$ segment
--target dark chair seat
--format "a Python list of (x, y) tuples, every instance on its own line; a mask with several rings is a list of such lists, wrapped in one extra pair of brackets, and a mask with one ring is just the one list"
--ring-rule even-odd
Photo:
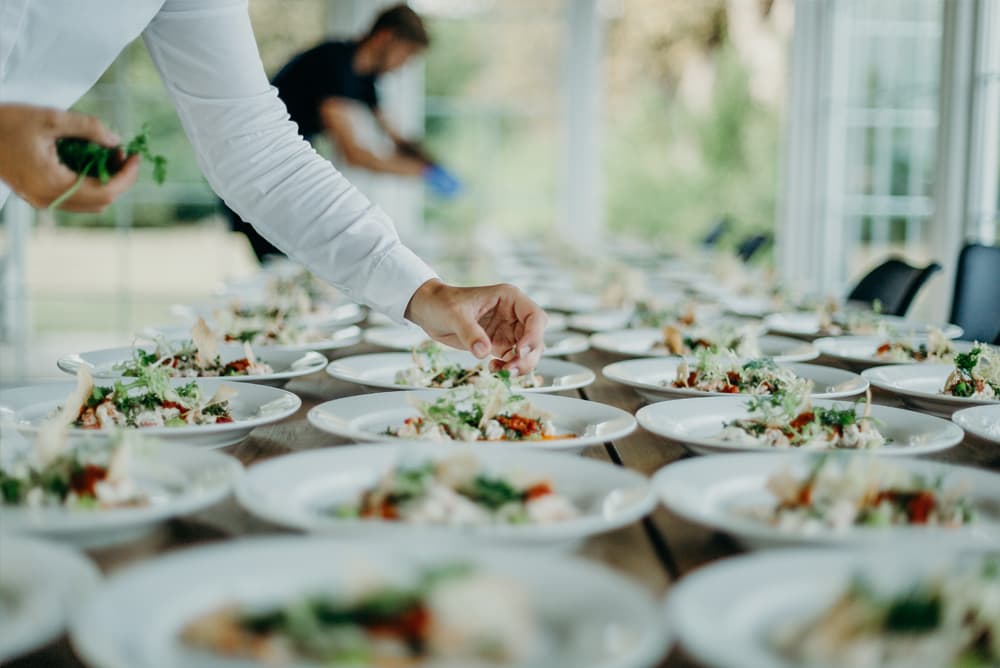
[(992, 341), (1000, 343), (1000, 246), (989, 246), (973, 244), (964, 247), (959, 255), (950, 320), (964, 329), (963, 339), (987, 342)]
[(900, 316), (905, 315), (917, 294), (931, 276), (941, 268), (939, 264), (932, 263), (922, 268), (912, 266), (899, 258), (891, 258), (862, 277), (847, 297), (848, 301), (862, 302), (870, 305), (877, 300), (881, 303), (881, 313)]

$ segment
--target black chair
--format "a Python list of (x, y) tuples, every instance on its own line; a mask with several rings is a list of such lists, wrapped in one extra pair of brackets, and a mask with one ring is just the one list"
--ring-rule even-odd
[(729, 217), (723, 216), (717, 220), (715, 224), (700, 242), (702, 246), (708, 248), (717, 246), (721, 240), (729, 231), (731, 227), (731, 221)]
[(749, 262), (754, 255), (769, 245), (772, 241), (772, 235), (768, 234), (755, 234), (745, 239), (737, 246), (736, 253), (744, 263)]
[(898, 258), (892, 258), (873, 269), (859, 281), (847, 296), (847, 300), (871, 304), (876, 300), (880, 301), (882, 313), (900, 316), (905, 315), (917, 294), (931, 276), (942, 268), (935, 261), (923, 268), (912, 266)]
[(971, 244), (964, 247), (959, 255), (950, 320), (964, 329), (963, 339), (1000, 343), (1000, 247)]

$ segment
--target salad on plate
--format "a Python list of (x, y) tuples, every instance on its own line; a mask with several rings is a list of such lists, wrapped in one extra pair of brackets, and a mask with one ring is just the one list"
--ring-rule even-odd
[(967, 668), (987, 668), (1000, 664), (1000, 556), (990, 555), (965, 563), (948, 574), (922, 577), (903, 591), (881, 592), (859, 576), (830, 604), (808, 622), (783, 625), (772, 634), (771, 642), (779, 653), (800, 666), (830, 668), (908, 668), (917, 666)]
[(0, 468), (0, 500), (4, 505), (34, 508), (41, 507), (63, 507), (73, 509), (101, 509), (142, 506), (150, 502), (149, 496), (138, 488), (129, 473), (129, 463), (134, 436), (121, 431), (112, 441), (86, 443), (73, 448), (65, 447), (64, 433), (50, 429), (41, 431), (33, 449), (18, 456)]
[(372, 487), (364, 491), (357, 501), (335, 506), (327, 511), (340, 518), (376, 519), (418, 524), (461, 526), (552, 524), (578, 516), (581, 512), (568, 498), (557, 493), (551, 480), (523, 475), (501, 475), (487, 472), (475, 458), (467, 454), (456, 454), (440, 460), (409, 464), (401, 463), (390, 470)]
[(418, 402), (419, 415), (407, 419), (402, 426), (388, 428), (384, 434), (402, 438), (447, 441), (535, 441), (574, 438), (575, 434), (560, 434), (550, 416), (534, 408), (524, 396), (512, 393), (510, 385), (500, 378), (485, 376), (477, 379), (475, 383), (448, 391), (432, 402)]
[(60, 423), (79, 429), (90, 429), (168, 427), (230, 423), (234, 421), (228, 401), (238, 393), (231, 385), (221, 385), (211, 397), (204, 396), (201, 387), (193, 381), (184, 385), (170, 385), (168, 371), (163, 368), (142, 368), (132, 382), (116, 381), (113, 386), (95, 386), (88, 368), (84, 366), (79, 369), (77, 386), (55, 416)]
[(926, 342), (916, 343), (911, 339), (889, 338), (877, 347), (874, 356), (876, 360), (897, 363), (917, 362), (938, 363), (947, 363), (953, 361), (955, 354), (955, 345), (950, 339), (946, 338), (940, 329), (935, 328), (930, 330)]
[(761, 351), (758, 343), (756, 327), (747, 326), (737, 326), (721, 323), (713, 327), (702, 326), (685, 330), (673, 325), (663, 327), (663, 339), (654, 344), (652, 350), (657, 351), (664, 351), (670, 355), (689, 356), (700, 351), (708, 351), (714, 353), (721, 351), (731, 351), (741, 357), (760, 357)]
[(990, 346), (978, 344), (967, 353), (956, 354), (954, 360), (955, 367), (948, 377), (942, 390), (943, 394), (961, 398), (1000, 400), (1000, 353)]
[(136, 348), (132, 359), (113, 365), (112, 369), (127, 377), (139, 377), (143, 371), (151, 369), (165, 369), (169, 377), (263, 376), (275, 373), (273, 368), (266, 363), (258, 361), (249, 342), (244, 342), (244, 357), (224, 363), (219, 355), (216, 336), (201, 317), (193, 326), (191, 340), (171, 345), (161, 337), (157, 339), (155, 349), (149, 352)]
[(791, 369), (780, 366), (768, 358), (760, 358), (745, 360), (731, 350), (720, 350), (702, 349), (696, 353), (693, 369), (686, 357), (678, 366), (674, 380), (662, 380), (662, 385), (669, 387), (730, 394), (740, 393), (755, 394), (773, 394), (782, 392), (799, 379)]
[(751, 417), (735, 420), (727, 424), (718, 437), (720, 441), (745, 445), (751, 445), (774, 448), (827, 449), (874, 449), (886, 444), (886, 438), (879, 431), (874, 419), (870, 417), (871, 397), (868, 392), (864, 414), (859, 417), (853, 406), (841, 409), (813, 406), (810, 397), (812, 382), (800, 379), (791, 381), (786, 387), (769, 395), (753, 397), (746, 402)]
[[(188, 646), (220, 656), (270, 664), (361, 665), (379, 668), (404, 668), (435, 662), (457, 666), (501, 666), (521, 662), (537, 652), (539, 625), (527, 592), (515, 583), (459, 565), (429, 571), (411, 584), (366, 583), (353, 592), (323, 592), (290, 598), (285, 602), (262, 604), (232, 604), (200, 615), (182, 628), (181, 638)], [(469, 611), (481, 609), (483, 600), (489, 600), (489, 615)]]
[(843, 531), (851, 527), (925, 526), (958, 527), (973, 523), (975, 519), (973, 504), (963, 488), (944, 489), (942, 479), (930, 479), (879, 459), (831, 457), (824, 456), (819, 459), (807, 475), (802, 476), (787, 470), (776, 472), (768, 478), (767, 488), (776, 501), (772, 506), (748, 509), (747, 516), (789, 532), (813, 533), (829, 529)]
[(486, 361), (474, 367), (466, 367), (461, 364), (449, 361), (440, 345), (433, 341), (427, 341), (412, 350), (414, 366), (397, 372), (395, 380), (396, 384), (412, 387), (421, 387), (439, 389), (447, 389), (476, 384), (480, 379), (493, 377), (498, 378), (513, 388), (523, 389), (541, 387), (544, 379), (533, 371), (527, 374), (514, 376), (507, 370), (490, 371)]

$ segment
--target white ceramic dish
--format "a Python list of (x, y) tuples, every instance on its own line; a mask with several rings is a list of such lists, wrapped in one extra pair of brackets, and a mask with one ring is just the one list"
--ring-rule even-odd
[(952, 420), (969, 434), (985, 441), (1000, 445), (1000, 405), (995, 404), (962, 409), (952, 413)]
[[(298, 315), (291, 319), (305, 325), (320, 327), (326, 329), (336, 329), (359, 323), (366, 318), (366, 312), (363, 307), (355, 303), (343, 301), (338, 303), (324, 304), (316, 312)], [(201, 317), (211, 324), (220, 314), (224, 314), (229, 311), (232, 304), (225, 302), (216, 304), (202, 305), (176, 305), (173, 310), (173, 314), (177, 317), (193, 321)], [(248, 300), (245, 306), (251, 307), (262, 304), (261, 300)]]
[[(272, 347), (263, 347), (259, 354), (255, 353), (258, 360), (271, 366), (275, 373), (265, 375), (245, 376), (226, 376), (226, 380), (237, 382), (249, 382), (280, 387), (287, 383), (290, 379), (307, 375), (323, 370), (329, 361), (325, 356), (316, 351), (298, 352), (282, 350), (276, 350)], [(113, 368), (118, 364), (132, 360), (134, 351), (138, 348), (146, 352), (152, 352), (155, 348), (153, 344), (105, 349), (65, 356), (57, 361), (58, 368), (67, 373), (75, 375), (80, 367), (85, 364), (90, 366), (92, 376), (98, 381), (122, 378), (122, 372)], [(246, 357), (242, 344), (220, 344), (219, 353), (223, 363)]]
[[(646, 356), (657, 356), (668, 357), (672, 356), (661, 344), (664, 337), (663, 330), (656, 328), (639, 328), (597, 333), (590, 337), (591, 345), (598, 350), (628, 357)], [(819, 351), (811, 344), (795, 338), (770, 335), (763, 335), (758, 338), (758, 343), (762, 356), (771, 358), (780, 363), (809, 361), (819, 356)]]
[[(820, 321), (817, 312), (799, 311), (770, 314), (764, 318), (764, 324), (768, 331), (773, 333), (810, 338), (815, 338), (821, 336), (819, 329)], [(939, 325), (926, 323), (895, 316), (884, 315), (878, 317), (880, 325), (884, 327), (886, 335), (901, 336), (926, 336), (932, 328), (939, 328), (946, 337), (952, 339), (959, 337), (963, 332), (962, 328), (952, 324)]]
[(631, 309), (604, 309), (591, 312), (574, 314), (568, 318), (568, 325), (573, 329), (588, 333), (603, 332), (626, 328), (634, 316), (635, 310)]
[(0, 615), (0, 661), (6, 661), (43, 647), (62, 633), (72, 612), (92, 594), (99, 584), (100, 575), (96, 567), (84, 556), (72, 549), (45, 541), (0, 533), (0, 588), (3, 592)]
[[(813, 342), (819, 353), (842, 362), (858, 371), (877, 366), (900, 364), (901, 362), (883, 360), (876, 357), (876, 350), (889, 340), (885, 336), (842, 336), (840, 337), (825, 337), (817, 339)], [(967, 353), (974, 347), (975, 343), (964, 341), (953, 341), (956, 353)], [(911, 342), (917, 345), (927, 342), (927, 336), (912, 337)], [(921, 362), (909, 361), (901, 364), (924, 364)]]
[(875, 387), (897, 396), (909, 405), (938, 414), (949, 416), (956, 410), (973, 406), (1000, 404), (1000, 400), (977, 399), (947, 395), (940, 392), (954, 367), (950, 364), (923, 364), (921, 365), (894, 365), (877, 367), (866, 370), (861, 374)]
[(88, 549), (116, 544), (137, 538), (167, 519), (196, 512), (213, 504), (227, 496), (242, 473), (242, 467), (238, 460), (222, 453), (176, 443), (167, 444), (150, 439), (143, 439), (132, 447), (128, 471), (138, 490), (146, 494), (150, 500), (149, 505), (97, 510), (57, 507), (19, 507), (0, 504), (0, 525), (6, 531), (29, 534), (59, 540)]
[(329, 508), (356, 502), (360, 495), (400, 462), (415, 465), (456, 454), (452, 444), (408, 444), (344, 446), (298, 453), (266, 461), (252, 467), (237, 489), (237, 498), (246, 509), (269, 522), (309, 532), (357, 535), (401, 535), (429, 543), (442, 536), (523, 546), (572, 547), (588, 537), (626, 526), (651, 512), (656, 502), (647, 479), (636, 472), (602, 461), (520, 449), (512, 451), (492, 448), (477, 451), (474, 456), (485, 471), (493, 475), (515, 476), (519, 474), (551, 480), (555, 492), (567, 497), (582, 511), (577, 518), (545, 525), (430, 526), (373, 520), (339, 518), (329, 512)]
[[(898, 546), (912, 543), (916, 549), (938, 543), (1000, 547), (1000, 475), (984, 470), (910, 458), (897, 458), (883, 465), (901, 468), (930, 480), (942, 479), (942, 490), (961, 489), (963, 496), (969, 498), (976, 512), (976, 523), (954, 528), (932, 526), (850, 527), (843, 530), (825, 529), (807, 532), (780, 528), (749, 516), (753, 508), (772, 508), (776, 501), (766, 487), (771, 475), (789, 471), (799, 479), (805, 480), (821, 458), (830, 455), (800, 452), (746, 453), (688, 459), (667, 465), (654, 476), (653, 484), (661, 500), (668, 509), (692, 522), (729, 534), (748, 547), (757, 548), (812, 544), (829, 546), (860, 545)], [(872, 462), (880, 461), (873, 454)]]
[(804, 624), (831, 606), (859, 575), (876, 591), (901, 594), (910, 591), (917, 580), (944, 572), (953, 572), (962, 553), (940, 546), (936, 549), (912, 550), (839, 550), (797, 549), (766, 551), (720, 561), (687, 576), (671, 590), (666, 607), (667, 621), (676, 630), (679, 642), (699, 663), (716, 668), (798, 668), (799, 664), (782, 655), (769, 640), (777, 631)]
[[(237, 395), (229, 400), (234, 419), (232, 423), (175, 427), (151, 427), (141, 429), (142, 433), (172, 443), (183, 443), (206, 447), (222, 447), (242, 441), (254, 428), (278, 422), (294, 414), (301, 407), (301, 401), (297, 395), (282, 389), (250, 383), (235, 384)], [(63, 403), (75, 387), (76, 383), (54, 383), (42, 385), (0, 390), (0, 416), (26, 435), (36, 434), (41, 426)], [(226, 379), (174, 379), (172, 384), (184, 384), (192, 380), (200, 386), (205, 396), (212, 396), (220, 384), (232, 384)], [(77, 441), (87, 438), (110, 437), (113, 432), (109, 430), (70, 429), (71, 440)]]
[[(775, 450), (752, 445), (744, 445), (719, 440), (718, 435), (727, 423), (749, 417), (745, 397), (729, 395), (669, 401), (652, 404), (639, 410), (637, 416), (640, 425), (648, 431), (697, 453), (706, 454), (741, 452), (775, 452)], [(964, 435), (961, 429), (947, 420), (911, 411), (874, 404), (871, 408), (871, 416), (878, 420), (879, 431), (887, 438), (887, 443), (878, 449), (861, 451), (837, 450), (844, 453), (857, 452), (910, 456), (923, 455), (947, 449), (961, 442)], [(859, 415), (864, 412), (863, 405), (825, 400), (814, 400), (813, 405), (843, 409), (854, 406)]]
[[(378, 353), (341, 358), (330, 363), (326, 371), (334, 378), (372, 388), (404, 390), (427, 388), (396, 383), (396, 373), (415, 367), (413, 356), (409, 353)], [(532, 388), (517, 388), (519, 393), (543, 393), (558, 392), (586, 387), (595, 381), (595, 374), (589, 369), (578, 364), (555, 359), (543, 358), (536, 368), (537, 374), (541, 376), (543, 385)], [(480, 363), (471, 353), (448, 349), (441, 354), (448, 363), (456, 363), (471, 369)]]
[[(388, 326), (368, 328), (364, 333), (364, 339), (367, 343), (391, 350), (404, 351), (410, 351), (429, 340), (423, 330), (415, 326)], [(589, 348), (589, 343), (586, 336), (566, 331), (551, 331), (547, 330), (544, 337), (546, 347), (542, 355), (549, 357), (560, 357), (583, 352)]]
[[(177, 634), (190, 619), (233, 602), (254, 605), (281, 602), (315, 592), (356, 591), (359, 580), (407, 585), (429, 568), (465, 563), (479, 572), (513, 582), (528, 598), (528, 604), (539, 616), (543, 642), (535, 658), (518, 666), (540, 668), (647, 668), (662, 658), (669, 644), (655, 601), (637, 585), (596, 564), (570, 556), (510, 551), (496, 548), (475, 550), (454, 542), (431, 544), (427, 542), (323, 539), (300, 537), (276, 537), (230, 542), (180, 551), (116, 574), (74, 617), (71, 627), (71, 641), (78, 654), (89, 664), (110, 668), (197, 666), (250, 666), (248, 662), (227, 661), (182, 645)], [(472, 600), (467, 614), (489, 614), (489, 600)]]
[[(622, 361), (605, 366), (601, 373), (608, 379), (633, 388), (643, 397), (650, 401), (660, 401), (667, 399), (713, 396), (733, 396), (728, 394), (707, 392), (686, 388), (674, 388), (670, 384), (676, 376), (677, 369), (683, 360), (675, 357), (667, 358), (648, 358)], [(846, 398), (864, 393), (869, 383), (857, 374), (839, 369), (811, 364), (789, 364), (784, 366), (790, 368), (797, 376), (812, 380), (814, 384), (813, 398), (822, 399)]]
[[(413, 403), (419, 401), (434, 401), (442, 395), (438, 390), (390, 392), (355, 396), (334, 400), (318, 405), (309, 411), (308, 419), (316, 428), (350, 440), (373, 442), (403, 440), (385, 434), (386, 429), (402, 426), (405, 420), (419, 414)], [(543, 441), (485, 441), (468, 444), (475, 447), (524, 448), (576, 452), (587, 446), (599, 444), (627, 436), (636, 428), (635, 418), (623, 410), (601, 403), (553, 395), (536, 394), (529, 397), (531, 405), (551, 415), (558, 432), (576, 434), (576, 438), (565, 438)], [(427, 442), (425, 439), (409, 442)]]
[[(348, 326), (332, 332), (322, 339), (295, 344), (269, 345), (254, 345), (255, 352), (262, 357), (269, 351), (278, 351), (302, 354), (312, 351), (327, 352), (355, 345), (362, 341), (362, 329), (356, 326)], [(161, 337), (167, 340), (182, 340), (190, 337), (191, 325), (165, 325), (148, 327), (137, 333), (141, 338), (154, 339)]]

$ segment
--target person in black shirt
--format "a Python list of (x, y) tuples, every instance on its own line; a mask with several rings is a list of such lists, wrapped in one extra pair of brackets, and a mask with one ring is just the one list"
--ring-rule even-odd
[[(406, 140), (390, 124), (380, 110), (376, 82), (378, 76), (400, 68), (427, 48), (431, 42), (420, 17), (406, 5), (397, 5), (382, 12), (364, 37), (356, 41), (327, 41), (295, 56), (271, 80), (302, 135), (310, 140), (323, 133), (332, 141), (347, 164), (377, 172), (423, 178), (432, 191), (443, 197), (453, 197), (461, 188), (460, 183), (428, 156), (418, 143)], [(356, 138), (351, 119), (352, 107), (362, 104), (374, 117), (377, 124), (392, 141), (396, 150), (386, 157), (366, 149)], [(281, 253), (235, 213), (227, 209), (232, 229), (246, 234), (258, 259)]]

